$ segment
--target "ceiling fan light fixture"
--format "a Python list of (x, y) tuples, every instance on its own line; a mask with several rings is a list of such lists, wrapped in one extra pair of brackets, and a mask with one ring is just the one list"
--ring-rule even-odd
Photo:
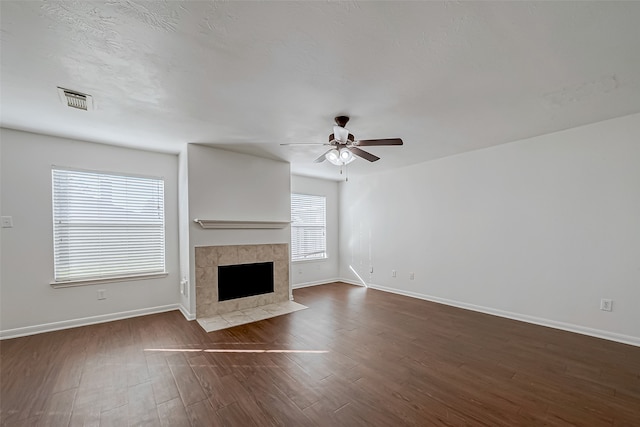
[[(372, 162), (380, 161), (379, 157), (358, 147), (371, 146), (390, 146), (403, 145), (402, 139), (398, 138), (372, 139), (366, 139), (356, 140), (354, 136), (344, 127), (350, 118), (346, 116), (337, 116), (335, 119), (334, 133), (330, 134), (328, 143), (309, 144), (316, 145), (331, 146), (331, 148), (314, 160), (314, 163), (321, 163), (327, 160), (334, 165), (342, 167), (354, 161), (356, 157)], [(282, 145), (298, 145), (296, 144), (279, 144)]]
[(355, 160), (355, 156), (349, 150), (345, 149), (339, 150), (333, 150), (326, 153), (325, 158), (331, 163), (337, 166), (341, 166), (346, 165), (350, 163)]
[(337, 166), (339, 166), (342, 164), (338, 155), (337, 151), (333, 150), (328, 152), (325, 156), (328, 161), (333, 164)]
[(354, 160), (354, 157), (350, 150), (341, 150), (340, 155), (340, 160), (346, 164), (347, 164)]

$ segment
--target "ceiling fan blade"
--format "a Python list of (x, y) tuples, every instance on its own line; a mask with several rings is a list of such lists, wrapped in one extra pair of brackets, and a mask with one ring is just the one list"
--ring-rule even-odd
[(323, 162), (326, 158), (326, 154), (334, 150), (334, 148), (333, 148), (329, 150), (321, 155), (321, 156), (314, 160), (314, 163), (319, 163)]
[(361, 146), (384, 146), (399, 145), (403, 145), (402, 139), (398, 138), (389, 138), (387, 139), (380, 139), (360, 140), (355, 142), (354, 145)]
[(371, 162), (374, 162), (380, 159), (380, 158), (370, 153), (353, 146), (351, 147), (347, 147), (347, 149), (351, 151), (353, 154)]

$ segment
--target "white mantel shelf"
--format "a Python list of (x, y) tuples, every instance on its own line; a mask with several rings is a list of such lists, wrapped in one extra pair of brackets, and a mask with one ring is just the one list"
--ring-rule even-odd
[(195, 218), (194, 222), (200, 225), (204, 229), (281, 229), (290, 224), (290, 222), (268, 221), (240, 221), (218, 220), (208, 220)]

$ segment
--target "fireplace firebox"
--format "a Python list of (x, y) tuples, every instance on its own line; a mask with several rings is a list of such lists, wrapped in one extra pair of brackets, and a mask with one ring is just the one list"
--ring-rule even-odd
[(274, 292), (274, 283), (273, 262), (260, 262), (262, 263), (240, 264), (218, 266), (218, 301), (225, 301), (252, 296), (265, 294)]

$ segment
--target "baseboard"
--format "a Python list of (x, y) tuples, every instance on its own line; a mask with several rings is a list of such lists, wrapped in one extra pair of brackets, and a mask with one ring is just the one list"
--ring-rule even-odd
[(172, 311), (178, 309), (182, 312), (182, 308), (178, 303), (168, 305), (128, 311), (88, 317), (69, 320), (25, 327), (11, 329), (0, 331), (0, 340), (32, 335), (47, 332), (78, 327), (124, 319), (146, 315)]
[(595, 337), (640, 347), (640, 338), (586, 327), (522, 314), (481, 306), (456, 301), (427, 295), (419, 293), (391, 288), (369, 283), (368, 288), (438, 303), (460, 308), (520, 321), (572, 332)]
[(191, 321), (196, 319), (196, 315), (189, 312), (182, 304), (178, 304), (178, 308), (185, 318), (186, 320)]
[(352, 285), (360, 287), (366, 287), (368, 286), (364, 286), (360, 281), (349, 279), (343, 278), (342, 278), (335, 280), (337, 281)]
[(352, 279), (337, 278), (328, 279), (324, 280), (309, 282), (298, 284), (292, 285), (292, 289), (296, 289), (308, 287), (328, 284), (333, 283), (340, 282), (361, 287), (363, 287), (362, 283), (358, 281), (350, 280)]

